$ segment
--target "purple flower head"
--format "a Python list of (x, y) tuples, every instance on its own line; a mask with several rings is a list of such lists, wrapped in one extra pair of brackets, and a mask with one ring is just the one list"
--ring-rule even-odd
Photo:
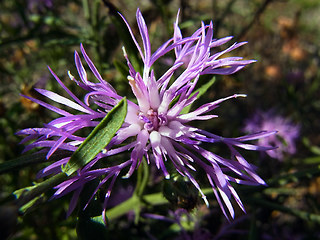
[[(103, 177), (93, 195), (105, 184), (108, 184), (103, 208), (105, 209), (115, 181), (119, 175), (131, 176), (139, 166), (144, 158), (151, 165), (155, 165), (167, 180), (173, 172), (167, 170), (169, 166), (173, 166), (176, 172), (188, 179), (200, 193), (204, 201), (208, 204), (207, 200), (197, 180), (197, 169), (203, 170), (225, 216), (234, 218), (234, 211), (230, 198), (234, 199), (244, 212), (244, 207), (231, 182), (250, 185), (266, 184), (255, 172), (255, 167), (247, 162), (237, 148), (258, 151), (266, 151), (273, 147), (252, 145), (248, 141), (262, 138), (275, 134), (266, 131), (235, 138), (224, 138), (190, 125), (193, 120), (207, 120), (218, 117), (210, 112), (226, 100), (246, 96), (242, 94), (237, 94), (211, 102), (206, 103), (193, 111), (185, 113), (181, 110), (197, 101), (197, 93), (193, 94), (199, 77), (205, 74), (233, 74), (255, 60), (244, 60), (240, 57), (232, 57), (220, 58), (223, 54), (232, 51), (246, 43), (235, 43), (223, 51), (219, 52), (215, 51), (215, 47), (220, 46), (229, 41), (232, 37), (227, 37), (220, 39), (213, 39), (213, 24), (206, 25), (202, 23), (200, 28), (188, 37), (183, 37), (178, 26), (178, 15), (174, 27), (174, 36), (152, 53), (150, 41), (146, 24), (138, 8), (136, 16), (142, 42), (142, 48), (138, 43), (132, 32), (128, 22), (123, 18), (126, 23), (144, 64), (143, 72), (138, 72), (130, 62), (129, 58), (124, 48), (124, 53), (129, 69), (128, 81), (138, 104), (128, 101), (127, 115), (125, 121), (104, 151), (100, 152), (91, 162), (77, 172), (77, 175), (72, 177), (55, 187), (56, 191), (54, 197), (60, 197), (73, 191), (73, 195), (68, 213), (72, 212), (76, 205), (77, 200), (84, 184), (99, 177)], [(70, 98), (66, 98), (48, 90), (36, 89), (39, 93), (54, 101), (79, 112), (79, 114), (74, 114), (34, 98), (26, 97), (62, 116), (39, 128), (24, 129), (18, 133), (28, 135), (22, 142), (36, 140), (26, 147), (26, 151), (36, 147), (48, 148), (47, 159), (58, 149), (62, 149), (74, 152), (86, 138), (76, 134), (80, 130), (86, 128), (94, 128), (105, 115), (122, 99), (113, 87), (103, 79), (81, 45), (81, 54), (98, 82), (90, 82), (81, 61), (79, 54), (75, 51), (75, 61), (80, 80), (69, 73), (70, 79), (87, 92), (83, 102), (76, 97), (63, 83), (49, 67), (51, 73), (64, 90), (69, 94)], [(152, 67), (158, 59), (170, 51), (174, 51), (175, 59), (173, 63), (162, 76), (158, 76)], [(205, 149), (200, 143), (223, 143), (229, 148), (231, 157), (227, 159)], [(61, 172), (61, 166), (68, 162), (69, 157), (52, 164), (41, 171), (40, 177)], [(110, 165), (110, 156), (129, 152), (130, 156), (119, 164)], [(95, 167), (97, 162), (108, 162), (108, 167), (102, 168)], [(89, 106), (92, 104), (96, 105), (95, 110)]]
[(296, 151), (296, 147), (295, 143), (299, 136), (300, 132), (300, 126), (293, 123), (289, 119), (275, 114), (275, 110), (271, 110), (264, 112), (259, 110), (249, 119), (246, 122), (244, 129), (244, 131), (249, 132), (253, 132), (259, 129), (267, 131), (273, 130), (277, 130), (277, 134), (269, 137), (270, 138), (259, 139), (258, 144), (274, 146), (278, 148), (265, 152), (271, 157), (279, 160), (283, 160), (286, 154), (293, 155)]

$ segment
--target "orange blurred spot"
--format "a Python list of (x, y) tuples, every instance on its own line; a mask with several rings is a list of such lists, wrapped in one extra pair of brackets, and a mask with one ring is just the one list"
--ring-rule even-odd
[(287, 42), (283, 45), (282, 50), (284, 53), (289, 55), (293, 60), (298, 61), (304, 60), (307, 56), (306, 51), (299, 45), (298, 41), (294, 40), (290, 40), (292, 41)]
[[(40, 105), (26, 98), (22, 97), (21, 96), (20, 101), (23, 107), (29, 111), (34, 112), (34, 111), (38, 111), (40, 109)], [(34, 92), (36, 91), (33, 88), (24, 84), (22, 86), (21, 93), (24, 95), (28, 96), (35, 97), (36, 94)]]
[(281, 71), (279, 66), (275, 65), (270, 65), (265, 68), (265, 73), (268, 77), (273, 78), (280, 78), (281, 76)]

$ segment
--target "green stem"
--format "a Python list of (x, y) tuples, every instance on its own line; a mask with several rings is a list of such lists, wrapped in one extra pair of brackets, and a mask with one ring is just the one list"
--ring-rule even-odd
[(83, 9), (84, 11), (84, 15), (88, 22), (89, 20), (90, 22), (90, 11), (89, 7), (88, 0), (82, 0)]
[[(141, 199), (140, 199), (135, 195), (134, 195), (129, 199), (127, 200), (113, 208), (107, 211), (107, 216), (109, 220), (112, 220), (125, 214), (129, 212), (134, 210), (138, 204), (141, 204)], [(168, 201), (163, 197), (162, 193), (157, 193), (153, 194), (145, 195), (143, 198), (144, 201), (153, 205), (154, 206), (168, 203)]]
[[(130, 211), (134, 211), (137, 206), (141, 206), (141, 203), (145, 202), (143, 203), (149, 204), (153, 206), (165, 204), (169, 203), (168, 202), (168, 200), (164, 197), (162, 193), (161, 192), (159, 193), (149, 194), (142, 197), (142, 199), (138, 197), (135, 193), (132, 197), (118, 205), (111, 209), (107, 211), (107, 216), (109, 220), (112, 220), (121, 216), (129, 212)], [(209, 194), (212, 193), (212, 188), (207, 188), (202, 190), (205, 194)], [(143, 164), (146, 165), (148, 164)]]
[(144, 157), (138, 169), (137, 180), (137, 184), (132, 198), (138, 200), (135, 205), (134, 203), (135, 219), (135, 223), (138, 223), (140, 215), (141, 207), (143, 199), (142, 201), (142, 199), (143, 193), (148, 181), (149, 175), (149, 167)]
[(99, 10), (100, 0), (95, 0), (94, 5), (93, 3), (92, 13), (91, 24), (93, 28), (97, 28), (98, 27), (99, 17)]
[(148, 164), (147, 164), (145, 159), (144, 158), (141, 164), (142, 166), (138, 168), (137, 185), (134, 194), (140, 197), (142, 196), (145, 188), (147, 184), (149, 176), (149, 171)]
[(99, 0), (95, 0), (92, 5), (91, 17), (90, 21), (90, 25), (91, 29), (90, 30), (91, 38), (94, 42), (94, 49), (93, 47), (95, 57), (95, 61), (98, 68), (99, 69), (103, 68), (102, 67), (101, 60), (101, 53), (100, 46), (102, 45), (101, 40), (100, 34), (99, 15), (100, 3), (102, 2)]

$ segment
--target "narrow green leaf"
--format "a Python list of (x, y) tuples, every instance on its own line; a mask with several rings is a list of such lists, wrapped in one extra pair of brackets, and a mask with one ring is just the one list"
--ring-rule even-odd
[(309, 221), (314, 222), (318, 224), (320, 223), (320, 215), (318, 214), (305, 211), (288, 207), (281, 205), (283, 204), (276, 203), (259, 198), (250, 198), (246, 199), (246, 202), (251, 202), (253, 205), (258, 206), (265, 208), (268, 208), (272, 210), (277, 210), (297, 217), (305, 221)]
[[(204, 84), (200, 86), (197, 90), (192, 93), (191, 96), (192, 96), (198, 92), (198, 94), (197, 98), (198, 98), (204, 94), (205, 93), (206, 93), (209, 88), (215, 83), (216, 79), (214, 76), (213, 78)], [(192, 104), (190, 104), (190, 105), (182, 109), (181, 114), (185, 114), (189, 112), (191, 108)]]
[(316, 167), (301, 170), (293, 173), (289, 173), (278, 176), (267, 181), (268, 186), (283, 186), (291, 182), (296, 182), (300, 181), (304, 179), (310, 179), (315, 177), (320, 176), (320, 166), (316, 166)]
[(125, 79), (127, 79), (128, 73), (129, 73), (129, 69), (127, 65), (117, 60), (113, 60), (115, 61), (113, 63), (116, 68), (121, 74), (124, 78)]
[(69, 175), (73, 174), (73, 173), (87, 164), (100, 152), (106, 147), (113, 137), (118, 130), (122, 125), (126, 116), (127, 110), (127, 103), (126, 98), (123, 98), (106, 116), (93, 130), (86, 139), (73, 154), (70, 159), (66, 165), (62, 167), (62, 171)]
[(301, 160), (302, 163), (303, 161), (303, 163), (308, 165), (308, 164), (312, 165), (313, 164), (320, 164), (320, 156), (316, 156), (314, 157), (308, 157), (304, 159)]
[(49, 160), (45, 161), (44, 161), (46, 157), (47, 153), (48, 152), (39, 152), (29, 155), (19, 157), (11, 160), (5, 161), (4, 162), (0, 164), (0, 174), (2, 174), (6, 173), (10, 171), (16, 170), (21, 168), (30, 166), (31, 164), (35, 164), (48, 162), (55, 161), (59, 160), (65, 157), (70, 156), (71, 153), (68, 151), (57, 151), (51, 156)]
[(35, 207), (40, 204), (44, 202), (44, 194), (40, 194), (40, 195), (32, 199), (27, 203), (19, 208), (19, 211), (23, 213), (26, 213), (29, 209), (31, 212), (32, 207)]

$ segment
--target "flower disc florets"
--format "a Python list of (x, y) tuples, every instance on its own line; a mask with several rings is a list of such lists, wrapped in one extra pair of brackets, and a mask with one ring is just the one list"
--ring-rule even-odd
[(144, 123), (144, 128), (150, 132), (154, 130), (157, 131), (161, 125), (166, 124), (167, 121), (165, 116), (158, 116), (158, 112), (152, 109), (150, 109), (146, 112), (148, 113), (139, 113), (139, 119), (141, 119)]

